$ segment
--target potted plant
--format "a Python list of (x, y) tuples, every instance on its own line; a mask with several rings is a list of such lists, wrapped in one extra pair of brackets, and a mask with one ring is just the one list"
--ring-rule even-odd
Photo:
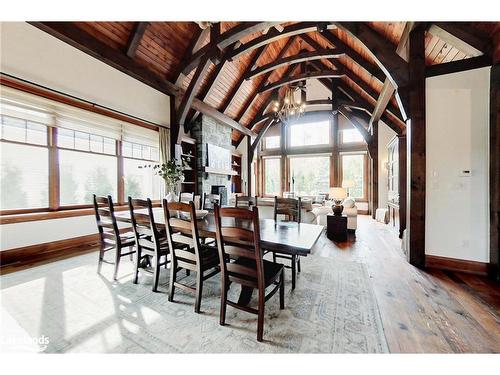
[(186, 163), (182, 160), (182, 165), (177, 164), (176, 160), (172, 159), (165, 163), (159, 164), (151, 164), (138, 167), (141, 168), (151, 168), (156, 172), (154, 173), (164, 179), (167, 191), (166, 199), (170, 202), (176, 200), (176, 190), (178, 183), (183, 181), (184, 179), (183, 171), (186, 167)]

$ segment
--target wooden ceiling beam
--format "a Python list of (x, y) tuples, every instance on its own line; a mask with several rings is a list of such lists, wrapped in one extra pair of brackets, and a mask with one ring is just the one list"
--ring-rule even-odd
[[(236, 116), (236, 121), (240, 121), (252, 105), (256, 99), (259, 91), (267, 82), (272, 73), (273, 72), (269, 72), (264, 75), (259, 84), (253, 91), (251, 95), (247, 99), (245, 103), (238, 113), (237, 118)], [(293, 44), (297, 37), (293, 36), (287, 40), (285, 45), (280, 51), (276, 59), (281, 59), (286, 53)]]
[[(165, 94), (180, 98), (184, 96), (184, 90), (145, 67), (139, 64), (129, 57), (122, 51), (116, 50), (111, 48), (91, 35), (69, 22), (29, 22), (29, 23), (52, 36), (84, 52), (102, 62)], [(257, 134), (246, 128), (226, 115), (221, 113), (211, 106), (194, 97), (192, 104), (192, 108), (199, 111), (204, 114), (217, 120), (246, 135), (256, 137)]]
[(190, 59), (193, 54), (200, 49), (201, 44), (209, 37), (210, 33), (210, 28), (203, 29), (197, 27), (193, 36), (191, 39), (189, 44), (178, 66), (174, 75), (175, 79), (175, 84), (180, 86), (182, 80), (184, 79), (184, 75), (182, 71), (184, 66)]
[(126, 51), (126, 55), (131, 58), (135, 58), (136, 51), (149, 24), (149, 22), (136, 22), (127, 43)]
[(295, 76), (290, 76), (284, 77), (279, 80), (269, 84), (263, 87), (258, 93), (261, 93), (278, 88), (282, 86), (296, 82), (301, 81), (308, 79), (321, 78), (338, 78), (343, 77), (345, 73), (343, 69), (337, 70), (326, 70), (306, 72)]
[(200, 86), (202, 81), (206, 74), (211, 63), (209, 56), (210, 55), (206, 53), (200, 61), (199, 65), (196, 70), (184, 95), (177, 111), (177, 119), (180, 126), (184, 126), (187, 115), (192, 105), (194, 97)]
[(484, 54), (492, 57), (492, 47), (491, 38), (487, 37), (487, 35), (477, 35), (472, 31), (470, 26), (460, 22), (436, 22), (429, 26), (428, 32), (468, 55), (475, 57)]
[(252, 70), (246, 74), (245, 79), (249, 80), (268, 72), (278, 69), (286, 65), (295, 64), (309, 61), (313, 60), (328, 59), (332, 59), (337, 58), (345, 54), (344, 50), (337, 48), (332, 49), (323, 49), (319, 50), (302, 52), (298, 54), (291, 56), (286, 57), (261, 66)]
[(347, 33), (352, 38), (362, 45), (389, 79), (395, 88), (407, 86), (408, 80), (408, 63), (395, 52), (393, 44), (382, 36), (376, 32), (363, 22), (336, 22), (335, 25)]
[(372, 143), (372, 137), (368, 131), (355, 117), (350, 111), (345, 108), (341, 106), (340, 106), (338, 110), (340, 114), (348, 120), (353, 126), (362, 136), (365, 141), (368, 145)]
[[(191, 56), (189, 60), (182, 66), (182, 72), (186, 75), (194, 69), (197, 65), (202, 56), (216, 46), (220, 49), (241, 41), (241, 39), (270, 27), (276, 24), (275, 22), (244, 22), (221, 34), (217, 40), (213, 41), (201, 48)], [(231, 60), (234, 56), (234, 50), (230, 57)]]
[[(396, 89), (389, 79), (386, 77), (381, 91), (379, 95), (371, 118), (369, 124), (369, 128), (371, 128), (373, 124), (377, 124), (385, 110), (390, 102), (392, 97), (396, 91)], [(396, 53), (404, 58), (408, 59), (408, 56), (402, 56), (407, 49), (406, 48), (409, 38), (411, 30), (416, 26), (416, 23), (410, 21), (405, 23), (405, 26), (400, 40), (396, 49)], [(400, 113), (405, 114), (406, 112), (400, 108)], [(403, 117), (402, 120), (406, 120)]]
[[(302, 34), (315, 31), (317, 30), (318, 22), (300, 22), (284, 27), (281, 32), (276, 29), (270, 30), (267, 34), (263, 35), (243, 44), (233, 52), (231, 59), (233, 60), (244, 54), (248, 53), (252, 50), (271, 43), (283, 38), (285, 38)], [(328, 22), (326, 28), (329, 29), (335, 27), (332, 22)]]
[(453, 61), (446, 63), (439, 64), (428, 66), (426, 66), (426, 77), (431, 77), (474, 69), (485, 67), (493, 65), (493, 61), (491, 57), (486, 55), (479, 56), (461, 60)]

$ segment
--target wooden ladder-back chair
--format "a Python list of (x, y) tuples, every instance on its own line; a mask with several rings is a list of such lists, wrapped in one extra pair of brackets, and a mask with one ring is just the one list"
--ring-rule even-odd
[[(135, 240), (133, 232), (128, 232), (121, 234), (119, 230), (114, 212), (114, 205), (111, 196), (103, 197), (99, 196), (99, 197), (94, 194), (93, 197), (93, 202), (95, 214), (100, 240), (100, 245), (98, 267), (98, 273), (101, 272), (102, 262), (114, 264), (114, 272), (113, 279), (116, 281), (121, 257), (128, 255), (132, 256), (135, 251)], [(115, 250), (115, 259), (114, 263), (108, 262), (104, 260), (104, 253), (110, 250)], [(122, 248), (129, 248), (128, 252), (122, 254)]]
[[(166, 266), (170, 262), (168, 256), (170, 252), (168, 242), (164, 232), (159, 231), (154, 218), (151, 200), (133, 199), (130, 196), (128, 199), (130, 214), (136, 240), (137, 253), (135, 261), (135, 267), (133, 283), (137, 284), (138, 278), (139, 268), (143, 268), (148, 272), (144, 264), (151, 264), (152, 268), (153, 281), (152, 289), (155, 293), (158, 289), (159, 278), (161, 266)], [(137, 210), (144, 210), (147, 212), (137, 212)]]
[(221, 199), (220, 195), (216, 194), (210, 194), (204, 193), (203, 196), (202, 205), (202, 209), (205, 210), (212, 211), (212, 213), (214, 209), (214, 205), (216, 204), (220, 205), (220, 201)]
[[(258, 315), (257, 334), (257, 341), (263, 341), (264, 314), (265, 302), (279, 290), (280, 300), (280, 309), (284, 309), (284, 269), (283, 265), (271, 262), (263, 259), (263, 253), (260, 246), (260, 231), (258, 210), (256, 206), (251, 210), (244, 208), (221, 208), (215, 206), (216, 235), (222, 274), (220, 324), (225, 326), (225, 318), (227, 305)], [(243, 287), (258, 289), (258, 305), (257, 309), (235, 302), (228, 300), (227, 295), (231, 283), (239, 284)], [(272, 285), (275, 287), (266, 295), (266, 288)]]
[(187, 203), (193, 201), (194, 201), (194, 193), (181, 192), (180, 194), (179, 192), (179, 197), (178, 201), (180, 202)]
[(257, 206), (257, 196), (236, 196), (235, 203), (235, 207), (244, 208), (250, 208), (256, 206)]
[[(278, 215), (285, 215), (287, 221), (293, 221), (299, 223), (301, 222), (301, 198), (296, 199), (294, 198), (279, 198), (275, 196), (274, 205), (274, 220), (277, 221), (278, 219)], [(291, 268), (292, 272), (292, 289), (295, 289), (296, 281), (296, 273), (301, 271), (300, 256), (296, 255), (289, 255), (279, 254), (273, 253), (273, 260), (275, 263), (278, 258), (289, 260), (292, 264), (289, 266), (284, 266), (287, 268)]]
[[(179, 202), (168, 202), (164, 199), (163, 204), (168, 242), (172, 250), (171, 255), (172, 263), (170, 277), (170, 282), (169, 301), (172, 303), (176, 287), (195, 294), (195, 312), (199, 314), (201, 304), (203, 285), (204, 281), (220, 272), (218, 255), (216, 247), (202, 244), (199, 237), (194, 202), (185, 203)], [(177, 272), (184, 268), (189, 276), (188, 271), (196, 272), (196, 287), (192, 287), (177, 281)], [(192, 246), (177, 242), (175, 238), (180, 235), (192, 238)], [(205, 273), (210, 270), (211, 272)]]

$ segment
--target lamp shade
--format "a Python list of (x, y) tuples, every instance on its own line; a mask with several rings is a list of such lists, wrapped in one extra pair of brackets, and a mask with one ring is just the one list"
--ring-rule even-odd
[(341, 187), (331, 187), (328, 195), (334, 199), (339, 199), (337, 200), (343, 199), (347, 197), (347, 193), (345, 188)]
[(354, 186), (354, 181), (352, 180), (343, 180), (342, 184), (342, 188), (353, 188)]

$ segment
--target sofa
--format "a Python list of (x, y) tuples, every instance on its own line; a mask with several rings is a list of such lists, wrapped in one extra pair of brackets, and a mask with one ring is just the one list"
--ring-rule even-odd
[[(357, 216), (358, 212), (354, 199), (348, 197), (341, 203), (344, 207), (343, 212), (344, 215), (347, 215), (347, 229), (355, 231), (357, 228)], [(312, 213), (316, 216), (316, 223), (319, 225), (326, 226), (326, 215), (332, 212), (333, 201), (327, 201), (322, 205), (318, 205), (320, 204), (313, 205)]]
[[(259, 217), (263, 219), (273, 219), (274, 215), (274, 198), (259, 198), (258, 201)], [(314, 209), (311, 200), (302, 200), (301, 217), (301, 222), (305, 223), (316, 224), (317, 220), (316, 214), (313, 213)], [(280, 215), (278, 215), (278, 219), (280, 219)]]

